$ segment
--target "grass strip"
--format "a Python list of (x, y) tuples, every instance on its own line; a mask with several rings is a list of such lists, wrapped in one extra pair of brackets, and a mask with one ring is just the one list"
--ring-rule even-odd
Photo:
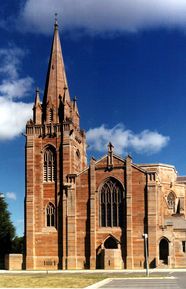
[[(106, 278), (126, 278), (130, 277), (136, 278), (141, 277), (145, 277), (145, 274), (117, 273), (80, 273), (76, 274), (76, 273), (70, 274), (72, 273), (50, 274), (43, 273), (41, 274), (14, 274), (8, 273), (10, 274), (4, 274), (0, 275), (0, 288), (4, 287), (9, 288), (38, 288), (38, 287), (42, 288), (46, 287), (51, 288), (83, 288), (87, 286), (91, 285), (102, 280)], [(157, 275), (153, 277), (162, 277), (162, 275)]]

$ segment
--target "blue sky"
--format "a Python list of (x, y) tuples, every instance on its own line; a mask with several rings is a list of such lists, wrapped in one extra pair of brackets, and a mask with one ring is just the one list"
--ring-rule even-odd
[(58, 11), (58, 19), (64, 59), (71, 97), (77, 96), (81, 120), (81, 128), (86, 129), (89, 147), (88, 156), (92, 155), (98, 157), (104, 154), (107, 143), (111, 140), (115, 147), (115, 151), (124, 157), (127, 153), (131, 154), (135, 163), (166, 163), (174, 165), (180, 175), (186, 175), (186, 123), (185, 119), (186, 91), (186, 2), (182, 0), (101, 0), (21, 0), (17, 1), (7, 0), (1, 3), (0, 18), (0, 154), (0, 167), (1, 185), (0, 190), (7, 200), (18, 235), (23, 235), (24, 181), (24, 146), (25, 140), (23, 135), (26, 122), (32, 115), (32, 108), (36, 87), (40, 87), (41, 97), (43, 92), (52, 38), (54, 19), (54, 13)]

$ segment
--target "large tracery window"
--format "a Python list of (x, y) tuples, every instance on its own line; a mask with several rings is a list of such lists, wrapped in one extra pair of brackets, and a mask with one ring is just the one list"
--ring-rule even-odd
[(43, 168), (44, 172), (43, 176), (44, 178), (44, 182), (51, 182), (55, 181), (56, 177), (56, 165), (55, 152), (51, 148), (47, 148), (44, 153), (44, 166)]
[(124, 191), (120, 183), (116, 180), (112, 178), (109, 178), (103, 185), (100, 191), (100, 225), (103, 227), (122, 227), (124, 224)]
[(51, 203), (49, 203), (46, 208), (46, 223), (47, 227), (54, 227), (55, 225), (55, 208), (53, 204)]

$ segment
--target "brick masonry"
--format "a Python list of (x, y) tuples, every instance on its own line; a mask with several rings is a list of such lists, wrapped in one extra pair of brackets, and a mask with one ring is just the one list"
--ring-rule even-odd
[(22, 270), (23, 268), (23, 255), (21, 254), (7, 254), (9, 255), (5, 255), (5, 269), (8, 270)]
[[(135, 165), (130, 156), (123, 158), (114, 154), (114, 147), (109, 143), (108, 154), (99, 160), (91, 159), (89, 167), (87, 163), (86, 154), (86, 133), (80, 129), (80, 118), (76, 99), (70, 100), (57, 24), (55, 22), (54, 35), (43, 101), (41, 105), (38, 89), (36, 93), (35, 102), (33, 110), (33, 118), (27, 122), (26, 129), (25, 161), (26, 167), (25, 223), (26, 246), (25, 259), (26, 269), (42, 269), (46, 270), (61, 269), (94, 269), (98, 268), (113, 269), (123, 268), (132, 269), (143, 269), (145, 262), (145, 250), (143, 234), (148, 234), (148, 254), (150, 267), (162, 266), (173, 267), (182, 267), (186, 265), (186, 227), (185, 212), (186, 208), (185, 187), (185, 180), (178, 177), (174, 167), (161, 164)], [(101, 226), (100, 191), (106, 181), (111, 179), (117, 181), (124, 191), (123, 208), (123, 226)], [(48, 164), (48, 175), (52, 170), (56, 178), (45, 181), (44, 170), (45, 163), (44, 156), (47, 149), (54, 152), (55, 165)], [(51, 203), (55, 211), (54, 216), (54, 225), (48, 225), (47, 209)], [(114, 245), (109, 248), (104, 247), (108, 240)]]

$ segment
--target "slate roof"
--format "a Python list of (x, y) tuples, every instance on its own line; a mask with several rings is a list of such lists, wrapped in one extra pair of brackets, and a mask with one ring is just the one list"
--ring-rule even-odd
[(173, 226), (174, 228), (175, 229), (186, 230), (186, 221), (184, 217), (179, 215), (178, 216), (174, 215), (176, 216), (172, 216), (166, 219), (165, 220), (165, 225), (168, 226)]
[(182, 183), (186, 183), (186, 176), (178, 176), (177, 178), (177, 182)]

